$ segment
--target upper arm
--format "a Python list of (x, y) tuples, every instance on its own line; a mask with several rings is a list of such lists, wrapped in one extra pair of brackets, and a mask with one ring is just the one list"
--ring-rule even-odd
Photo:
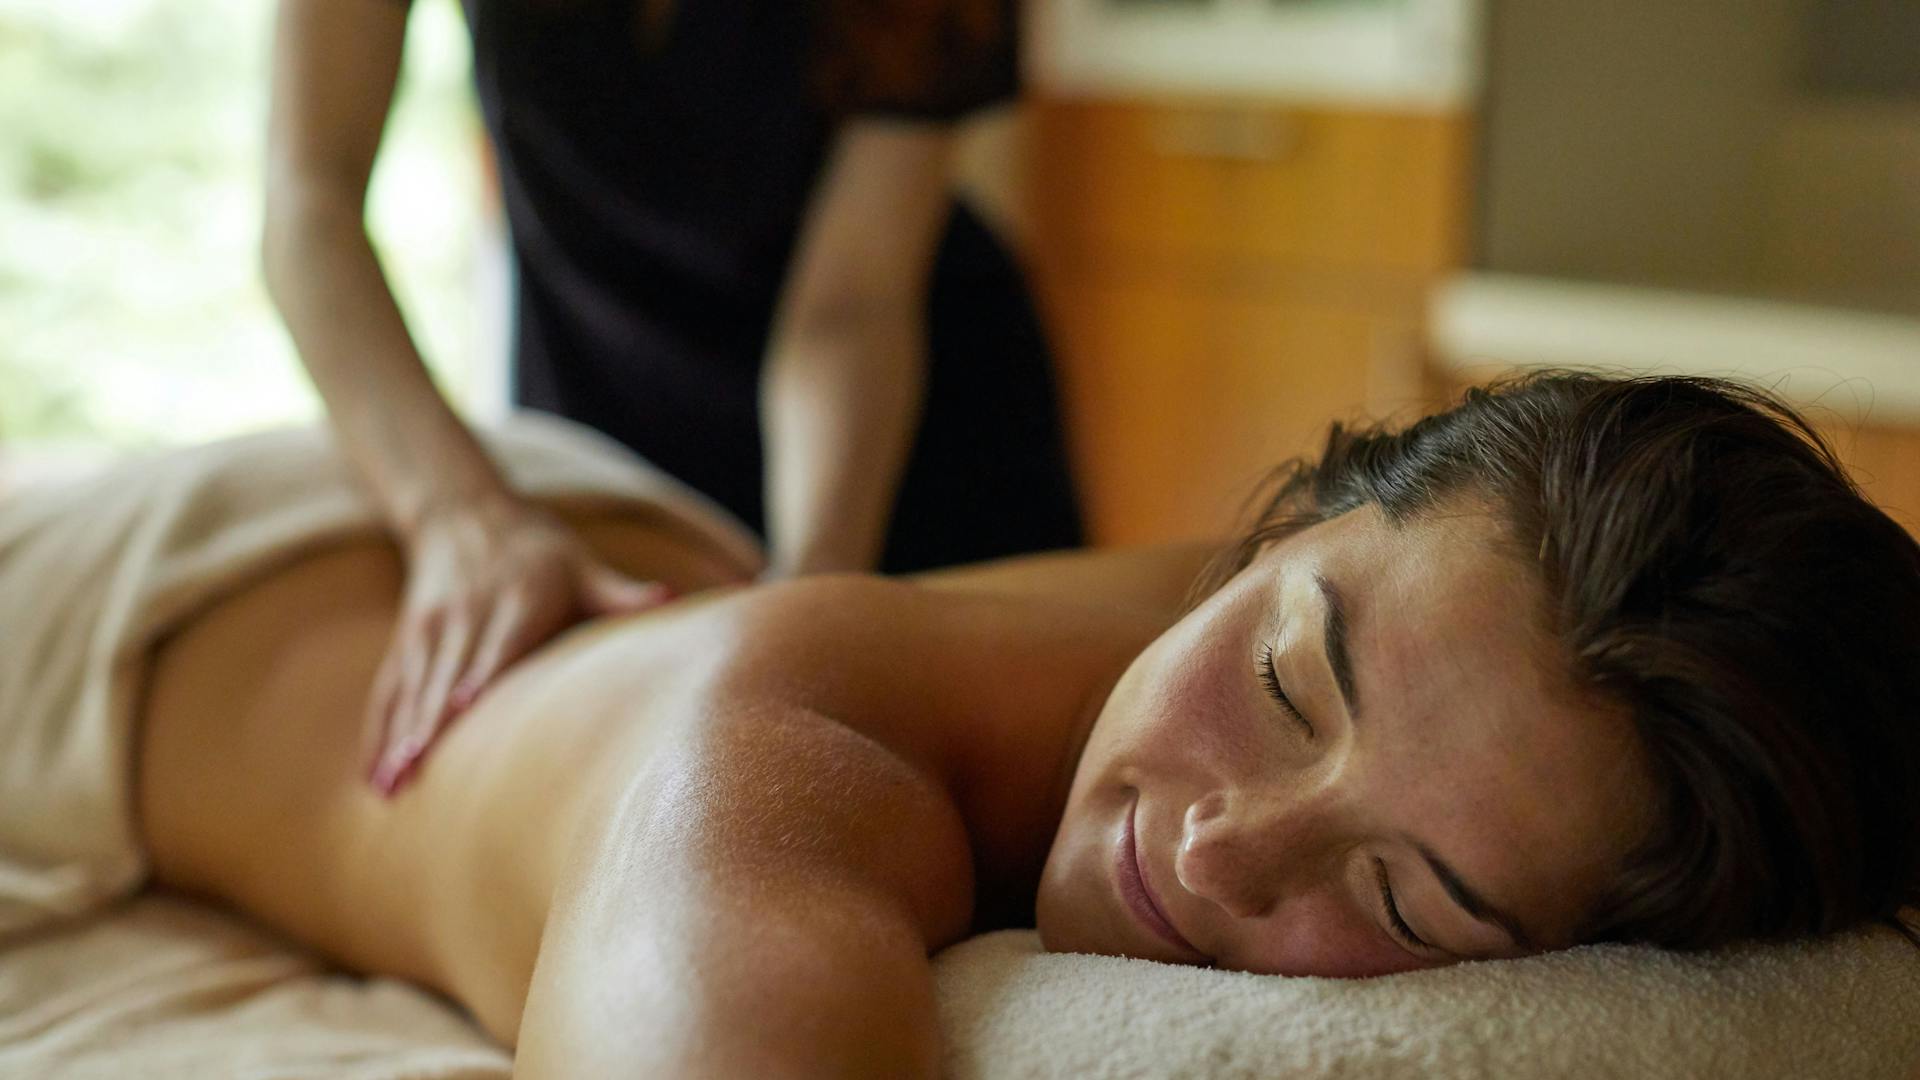
[(803, 709), (715, 719), (653, 759), (651, 774), (582, 846), (555, 900), (520, 1030), (521, 1075), (827, 1076), (932, 1074), (939, 1062), (929, 950), (963, 933), (971, 907), (971, 862), (959, 813), (929, 780), (870, 739)]
[(762, 673), (747, 671), (735, 676), (747, 689), (719, 700), (694, 737), (660, 759), (672, 771), (638, 816), (649, 849), (671, 851), (694, 879), (732, 898), (739, 889), (758, 893), (774, 881), (808, 894), (817, 890), (895, 908), (914, 928), (923, 948), (946, 944), (964, 932), (972, 912), (971, 852), (965, 825), (940, 779), (876, 736), (770, 692)]
[(274, 34), (272, 88), (268, 145), (268, 206), (294, 194), (347, 199), (357, 207), (364, 195), (397, 81), (409, 9), (403, 0), (281, 0)]
[(882, 308), (918, 307), (925, 292), (937, 246), (952, 203), (949, 179), (954, 136), (942, 125), (866, 117), (848, 122), (835, 140), (805, 216), (781, 305), (785, 319), (820, 320)]

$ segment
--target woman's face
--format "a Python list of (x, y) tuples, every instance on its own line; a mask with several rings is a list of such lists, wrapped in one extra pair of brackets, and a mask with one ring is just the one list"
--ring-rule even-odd
[(1461, 506), (1393, 526), (1371, 505), (1301, 531), (1274, 545), (1138, 657), (1115, 687), (1089, 737), (1041, 880), (1038, 922), (1046, 947), (1279, 974), (1357, 976), (1562, 947), (1649, 822), (1653, 785), (1626, 715), (1578, 696), (1542, 617), (1544, 598), (1536, 574), (1505, 551), (1493, 517)]

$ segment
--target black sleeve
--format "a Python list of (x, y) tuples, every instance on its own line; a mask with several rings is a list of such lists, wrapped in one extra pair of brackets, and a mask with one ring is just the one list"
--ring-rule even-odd
[[(1019, 12), (1017, 0), (946, 0), (942, 3), (906, 0), (868, 1), (867, 10), (892, 6), (921, 9), (915, 17), (889, 20), (899, 32), (892, 36), (865, 27), (849, 27), (844, 15), (823, 29), (827, 48), (822, 69), (831, 107), (843, 118), (886, 117), (937, 122), (954, 122), (967, 114), (1015, 99), (1019, 92)], [(844, 12), (864, 5), (827, 2), (827, 12)]]

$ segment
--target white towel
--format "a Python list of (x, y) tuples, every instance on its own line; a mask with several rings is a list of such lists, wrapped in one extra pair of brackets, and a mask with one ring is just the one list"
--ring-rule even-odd
[[(54, 490), (29, 489), (0, 500), (0, 822), (0, 942), (50, 918), (73, 917), (126, 894), (145, 876), (132, 808), (133, 722), (152, 645), (184, 619), (258, 576), (348, 534), (376, 529), (374, 511), (322, 430), (277, 432), (203, 445), (120, 466), (88, 481)], [(684, 522), (750, 567), (759, 564), (757, 541), (715, 505), (594, 432), (557, 420), (527, 413), (488, 437), (510, 481), (522, 492), (555, 499), (670, 505)]]
[(1596, 946), (1518, 960), (1481, 962), (1365, 980), (1272, 977), (1177, 967), (1145, 961), (1043, 953), (1033, 932), (1002, 932), (958, 944), (936, 960), (949, 1076), (956, 1078), (1120, 1080), (1173, 1077), (1237, 1080), (1339, 1077), (1348, 1080), (1456, 1080), (1503, 1077), (1547, 1080), (1915, 1080), (1920, 1077), (1920, 949), (1889, 930), (1874, 929), (1823, 940), (1686, 955), (1640, 947)]

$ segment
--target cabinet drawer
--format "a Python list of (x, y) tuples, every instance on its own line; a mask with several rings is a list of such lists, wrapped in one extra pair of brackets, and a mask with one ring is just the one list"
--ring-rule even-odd
[(1233, 104), (1043, 100), (1035, 103), (1029, 184), (1041, 246), (1056, 258), (1087, 261), (1118, 250), (1330, 267), (1363, 267), (1431, 273), (1461, 261), (1469, 138), (1467, 120), (1457, 115), (1402, 114)]

